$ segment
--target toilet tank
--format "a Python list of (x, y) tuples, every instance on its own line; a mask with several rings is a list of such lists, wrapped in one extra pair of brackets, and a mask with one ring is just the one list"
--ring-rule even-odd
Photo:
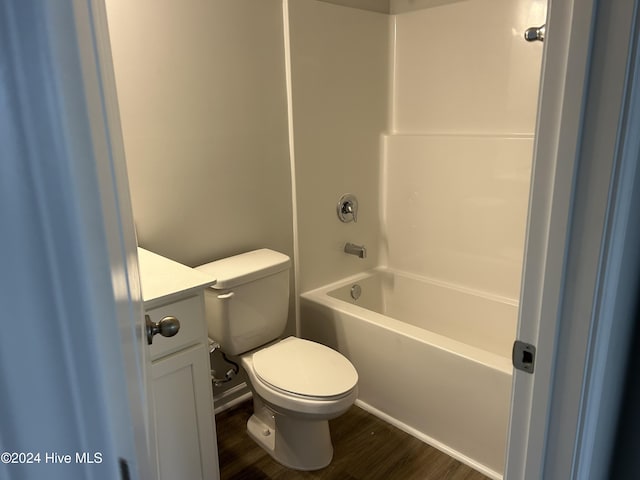
[(260, 249), (209, 263), (195, 268), (217, 278), (217, 283), (205, 291), (205, 313), (210, 337), (219, 343), (226, 354), (238, 355), (258, 347), (278, 338), (283, 333), (287, 323), (289, 300), (289, 276), (290, 260), (287, 255), (268, 249)]

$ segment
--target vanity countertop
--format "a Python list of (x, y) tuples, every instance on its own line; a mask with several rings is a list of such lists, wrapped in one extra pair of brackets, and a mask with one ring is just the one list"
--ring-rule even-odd
[(216, 279), (209, 275), (139, 247), (138, 248), (138, 255), (143, 298), (145, 308), (149, 309), (172, 300), (176, 297), (196, 292), (200, 289), (216, 284)]

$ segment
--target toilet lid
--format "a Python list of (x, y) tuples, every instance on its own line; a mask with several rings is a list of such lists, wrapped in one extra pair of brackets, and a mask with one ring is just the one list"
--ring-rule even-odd
[(341, 395), (351, 390), (356, 386), (358, 378), (357, 372), (349, 360), (336, 351), (317, 343), (294, 337), (289, 337), (277, 343), (257, 352), (252, 357), (254, 370), (258, 377), (264, 382), (282, 390), (304, 396), (317, 397), (329, 397)]

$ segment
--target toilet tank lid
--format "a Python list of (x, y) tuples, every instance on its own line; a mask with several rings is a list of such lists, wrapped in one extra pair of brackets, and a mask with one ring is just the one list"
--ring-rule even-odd
[(290, 260), (287, 255), (265, 248), (244, 253), (212, 262), (197, 267), (195, 269), (216, 277), (217, 281), (213, 288), (218, 289), (226, 289), (253, 281), (288, 269), (290, 265)]

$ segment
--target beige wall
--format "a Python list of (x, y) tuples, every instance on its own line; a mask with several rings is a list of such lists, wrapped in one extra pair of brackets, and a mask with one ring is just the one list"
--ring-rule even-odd
[[(107, 0), (108, 15), (130, 187), (139, 243), (143, 247), (190, 266), (261, 247), (269, 247), (293, 257), (292, 198), (288, 139), (282, 0), (135, 0)], [(291, 294), (287, 335), (295, 332), (295, 296)], [(221, 378), (230, 366), (214, 354), (211, 365)], [(217, 394), (244, 381), (244, 375), (214, 390)], [(291, 291), (295, 287), (291, 270)]]
[[(389, 19), (388, 15), (339, 6), (314, 0), (290, 0), (290, 18), (294, 133), (301, 292), (378, 265), (380, 159), (381, 155), (380, 134), (386, 131), (388, 118)], [(347, 192), (355, 194), (360, 203), (358, 223), (341, 223), (336, 216), (336, 206), (340, 196)], [(363, 260), (343, 252), (345, 242), (364, 244), (368, 250), (368, 258)]]
[(292, 256), (292, 201), (288, 144), (282, 9), (281, 0), (135, 0), (107, 0), (121, 117), (135, 220), (140, 246), (191, 266), (259, 247), (270, 247)]

